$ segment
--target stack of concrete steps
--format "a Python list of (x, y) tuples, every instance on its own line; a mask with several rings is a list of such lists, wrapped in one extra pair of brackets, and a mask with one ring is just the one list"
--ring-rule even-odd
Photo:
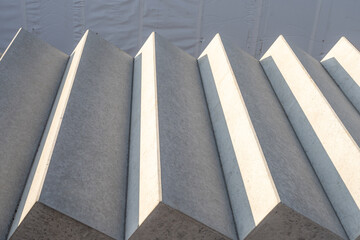
[[(360, 153), (359, 149), (360, 119), (357, 104), (359, 53), (342, 38), (322, 61), (327, 70), (317, 61), (296, 47), (290, 47), (283, 37), (279, 37), (260, 62), (217, 34), (197, 60), (156, 33), (152, 33), (134, 59), (88, 30), (69, 57), (21, 29), (0, 60), (0, 239), (246, 239), (360, 239)], [(342, 48), (349, 52), (344, 56)]]
[(135, 58), (130, 153), (126, 229), (126, 239), (235, 239), (236, 235), (230, 206), (222, 173), (202, 85), (196, 59), (173, 45), (157, 34), (152, 33)]
[[(323, 187), (350, 239), (360, 239), (360, 152), (359, 148), (360, 142), (360, 114), (319, 62), (303, 51), (295, 46), (291, 47), (281, 35), (265, 54), (260, 61), (303, 147)], [(331, 66), (327, 66), (330, 72)]]
[(321, 61), (322, 64), (339, 86), (343, 92), (348, 98), (360, 113), (360, 54), (358, 50), (343, 36)]
[(203, 52), (199, 59), (199, 65), (201, 72), (221, 159), (240, 239), (267, 239), (270, 235), (272, 239), (296, 239), (300, 236), (304, 239), (312, 239), (315, 235), (320, 239), (339, 239), (346, 236), (307, 158), (287, 118), (258, 61), (244, 52), (234, 47), (226, 41), (222, 41), (218, 34)]
[(0, 240), (5, 239), (24, 188), (34, 158), (36, 154), (59, 86), (69, 57), (65, 54), (54, 48), (22, 29), (20, 29), (13, 40), (0, 59)]
[(133, 60), (130, 56), (103, 40), (94, 33), (87, 31), (70, 57), (61, 85), (59, 90), (43, 137), (9, 235), (13, 239), (40, 239), (44, 236), (49, 236), (53, 239), (120, 239), (124, 233), (128, 149), (130, 118), (131, 84), (133, 65)]

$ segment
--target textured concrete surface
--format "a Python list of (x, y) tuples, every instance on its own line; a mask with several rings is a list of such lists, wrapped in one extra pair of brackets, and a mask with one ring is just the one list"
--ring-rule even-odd
[[(295, 46), (291, 48), (296, 55), (299, 60), (313, 80), (317, 87), (335, 112), (339, 119), (358, 146), (360, 146), (360, 114), (335, 82), (329, 75), (326, 70), (322, 67), (321, 63), (302, 50)], [(360, 207), (360, 200), (359, 205)]]
[(70, 57), (57, 94), (44, 132), (34, 160), (33, 165), (23, 192), (23, 194), (10, 230), (9, 236), (11, 236), (37, 201), (39, 200), (39, 194), (41, 191), (53, 150), (58, 134), (71, 90), (76, 73), (81, 57), (83, 49), (88, 33), (86, 32)]
[(37, 150), (59, 86), (69, 57), (65, 54), (45, 43), (33, 35), (21, 29), (19, 31), (0, 60), (0, 165), (0, 240), (5, 239), (17, 207)]
[(129, 172), (127, 210), (127, 223), (126, 238), (141, 224), (158, 204), (161, 199), (160, 169), (159, 160), (158, 121), (156, 90), (155, 47), (155, 38), (153, 33), (140, 50), (139, 55), (135, 57), (134, 70), (134, 79), (132, 103), (132, 112), (130, 146)]
[(110, 240), (114, 239), (86, 225), (43, 204), (37, 201), (29, 213), (24, 220), (23, 224), (21, 224), (14, 234), (10, 239), (29, 240), (65, 240), (69, 239), (94, 240)]
[(319, 62), (295, 47), (291, 48), (281, 35), (262, 58), (261, 63), (299, 139), (303, 146), (314, 169), (350, 239), (358, 239), (360, 232), (360, 190), (359, 186), (360, 178), (360, 169), (359, 130), (359, 116), (356, 110), (328, 75)]
[(281, 203), (270, 212), (268, 216), (260, 223), (258, 227), (253, 230), (245, 240), (264, 240), (262, 239), (271, 240), (305, 240), (309, 239), (334, 240), (347, 239), (347, 237), (342, 238), (335, 234), (329, 231), (324, 230), (322, 226), (305, 217), (301, 214)]
[[(126, 229), (126, 239), (147, 236), (151, 239), (155, 239), (158, 234), (151, 226), (165, 224), (160, 217), (151, 218), (152, 214), (169, 215), (165, 218), (188, 227), (177, 229), (177, 227), (161, 230), (167, 232), (168, 236), (176, 236), (180, 230), (179, 239), (186, 230), (196, 235), (187, 234), (185, 239), (198, 239), (197, 236), (207, 236), (194, 232), (199, 231), (211, 232), (211, 239), (220, 239), (225, 237), (236, 240), (236, 235), (231, 210), (211, 125), (196, 59), (174, 46), (157, 34), (152, 34), (144, 45), (135, 59), (134, 73), (133, 108), (130, 151), (128, 197)], [(205, 228), (194, 227), (185, 219), (193, 219), (202, 224)], [(161, 208), (163, 204), (175, 210), (168, 213)], [(159, 206), (161, 211), (157, 213)]]
[(230, 240), (230, 238), (222, 235), (205, 225), (182, 213), (174, 209), (163, 203), (159, 203), (157, 207), (154, 210), (142, 224), (134, 233), (130, 238), (130, 240), (142, 240), (165, 239), (172, 239), (193, 240), (197, 239), (212, 240)]
[(321, 61), (321, 63), (336, 82), (341, 89), (354, 106), (360, 113), (360, 54), (358, 50), (344, 37), (342, 37)]
[[(61, 95), (70, 94), (67, 104), (59, 99), (52, 122), (63, 120), (58, 124), (51, 124), (49, 133), (55, 128), (60, 128), (53, 139), (48, 133), (44, 146), (48, 146), (47, 141), (55, 145), (50, 151), (48, 169), (41, 169), (43, 182), (38, 189), (34, 188), (38, 195), (38, 199), (13, 235), (11, 239), (22, 239), (31, 228), (33, 239), (50, 238), (61, 231), (71, 231), (67, 227), (71, 225), (73, 229), (95, 229), (90, 231), (92, 237), (79, 237), (80, 232), (67, 237), (65, 239), (123, 239), (124, 235), (128, 148), (130, 116), (131, 86), (132, 82), (133, 58), (91, 32), (87, 32), (84, 37), (83, 49), (75, 49), (81, 52), (75, 51), (70, 64), (79, 64), (74, 68), (69, 66), (65, 77)], [(40, 218), (44, 215), (51, 219), (57, 218), (62, 219), (57, 227), (52, 224), (44, 226), (26, 221), (29, 215), (35, 218)], [(66, 82), (74, 78), (72, 88), (66, 88)], [(64, 108), (64, 116), (55, 114), (58, 108)], [(37, 209), (40, 203), (48, 208)], [(35, 177), (29, 180), (35, 184), (37, 173)], [(28, 195), (24, 194), (23, 198), (30, 196), (31, 190)], [(37, 164), (36, 168), (41, 168), (42, 164)], [(42, 152), (49, 151), (44, 147)], [(74, 226), (76, 222), (80, 226)]]
[[(239, 237), (239, 239), (311, 239), (337, 239), (346, 238), (346, 235), (309, 162), (306, 155), (258, 61), (246, 53), (236, 48), (226, 40), (222, 41), (218, 34), (204, 51), (198, 60), (210, 113), (230, 197)], [(313, 227), (316, 231), (312, 232)]]
[[(257, 60), (216, 36), (198, 61), (157, 34), (152, 34), (134, 59), (88, 30), (70, 57), (46, 44), (25, 31), (20, 30), (0, 60), (0, 239), (235, 239), (341, 239), (360, 240), (360, 175), (360, 116), (346, 92), (335, 83), (318, 61), (296, 47), (291, 48), (281, 36), (261, 60), (262, 68)], [(264, 74), (263, 68), (269, 77), (270, 83)]]

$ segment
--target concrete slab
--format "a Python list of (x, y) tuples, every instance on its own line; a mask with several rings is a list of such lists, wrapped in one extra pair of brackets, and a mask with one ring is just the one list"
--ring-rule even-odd
[(3, 55), (0, 60), (0, 165), (0, 239), (5, 240), (7, 235), (23, 190), (50, 113), (63, 74), (69, 57), (65, 54), (44, 42), (32, 34), (22, 29), (20, 29)]
[(333, 232), (324, 230), (323, 226), (311, 221), (303, 215), (295, 211), (284, 204), (280, 203), (277, 207), (273, 209), (259, 225), (259, 226), (252, 231), (245, 240), (270, 240), (303, 239), (349, 239), (345, 236), (344, 238), (339, 238), (339, 235), (333, 233)]
[[(69, 239), (84, 239), (108, 240), (110, 237), (86, 225), (81, 223), (70, 217), (52, 208), (45, 205), (40, 202), (36, 202), (33, 208), (28, 214), (21, 225), (16, 230), (16, 238), (23, 239), (31, 240), (48, 239), (60, 240)], [(11, 239), (15, 239), (12, 236)]]
[(347, 239), (346, 235), (325, 193), (302, 148), (300, 143), (258, 61), (248, 54), (235, 47), (229, 42), (224, 40), (217, 34), (200, 56), (198, 60), (209, 109), (231, 202), (239, 239)]
[(132, 240), (142, 240), (165, 239), (178, 239), (191, 240), (196, 239), (217, 240), (222, 239), (220, 240), (230, 239), (211, 228), (186, 215), (179, 211), (172, 208), (167, 205), (160, 202), (157, 206), (139, 227), (139, 229), (129, 238)]
[(342, 37), (329, 52), (321, 61), (321, 63), (336, 82), (341, 89), (354, 106), (360, 113), (360, 52), (344, 37)]
[(313, 167), (350, 239), (359, 239), (360, 233), (360, 173), (360, 152), (359, 147), (360, 139), (360, 117), (357, 111), (330, 77), (320, 63), (304, 52), (295, 47), (291, 48), (281, 35), (274, 43), (260, 61), (301, 143), (304, 148)]
[(87, 31), (72, 54), (58, 94), (40, 147), (11, 230), (11, 239), (123, 239), (124, 235), (128, 150), (130, 115), (131, 87), (132, 83), (133, 58), (99, 37), (94, 33)]
[(153, 33), (145, 43), (135, 58), (130, 150), (128, 191), (126, 223), (126, 239), (237, 239), (236, 235), (229, 201), (216, 146), (196, 59), (174, 46), (157, 34)]

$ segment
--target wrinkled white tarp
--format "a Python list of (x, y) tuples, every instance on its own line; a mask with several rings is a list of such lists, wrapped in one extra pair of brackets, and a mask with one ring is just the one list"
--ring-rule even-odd
[(318, 59), (322, 58), (341, 36), (345, 36), (356, 46), (360, 49), (360, 1), (354, 0), (209, 0), (101, 0), (0, 0), (0, 52), (4, 51), (19, 27), (23, 27), (29, 31), (35, 33), (43, 39), (69, 55), (86, 29), (91, 29), (123, 50), (134, 56), (151, 32), (156, 31), (192, 55), (197, 57), (211, 39), (217, 32), (257, 58), (261, 57), (278, 35), (282, 34), (290, 41), (294, 43)]

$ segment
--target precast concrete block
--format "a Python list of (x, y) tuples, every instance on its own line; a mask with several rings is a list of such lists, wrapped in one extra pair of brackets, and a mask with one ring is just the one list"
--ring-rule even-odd
[(235, 227), (215, 141), (196, 59), (174, 46), (157, 34), (152, 33), (135, 58), (132, 107), (128, 189), (126, 223), (126, 239), (236, 239)]
[(360, 113), (360, 52), (344, 37), (342, 37), (329, 52), (321, 61), (321, 63), (336, 82), (343, 92)]
[(295, 131), (314, 169), (348, 236), (351, 240), (360, 238), (360, 152), (359, 148), (360, 138), (360, 117), (358, 112), (331, 78), (321, 64), (309, 55), (296, 47), (291, 47), (281, 35), (260, 60), (261, 64)]
[(87, 31), (72, 54), (68, 64), (38, 152), (10, 233), (10, 239), (123, 239), (124, 235), (128, 150), (133, 62), (133, 58), (101, 38), (94, 33)]
[(69, 56), (44, 42), (32, 34), (23, 29), (20, 29), (0, 59), (0, 239), (4, 240), (8, 234), (11, 224), (13, 218), (40, 142), (43, 133), (67, 63)]
[(325, 193), (302, 148), (300, 143), (258, 61), (250, 55), (235, 47), (225, 39), (224, 42), (218, 33), (203, 52), (198, 60), (204, 88), (218, 147), (236, 224), (239, 239), (345, 239), (346, 235)]

